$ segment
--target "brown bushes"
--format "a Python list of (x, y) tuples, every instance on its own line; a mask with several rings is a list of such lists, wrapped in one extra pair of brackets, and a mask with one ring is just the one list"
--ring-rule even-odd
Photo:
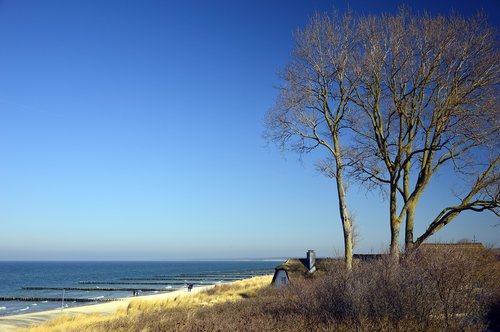
[(399, 264), (394, 264), (389, 258), (373, 262), (363, 262), (349, 274), (339, 271), (312, 282), (306, 279), (296, 284), (288, 291), (296, 296), (290, 295), (288, 299), (301, 299), (291, 304), (299, 307), (307, 302), (307, 315), (316, 317), (316, 321), (322, 324), (339, 324), (350, 330), (388, 330), (414, 331), (445, 330), (452, 331), (467, 330), (476, 331), (486, 327), (488, 311), (498, 297), (499, 278), (497, 262), (490, 256), (484, 253), (469, 254), (456, 250), (448, 250), (417, 252), (402, 258)]
[(249, 300), (200, 311), (193, 317), (192, 324), (188, 322), (187, 330), (195, 325), (197, 330), (227, 330), (250, 331), (254, 330), (269, 331), (301, 331), (305, 330), (332, 331), (477, 331), (487, 327), (488, 311), (492, 312), (494, 302), (499, 300), (498, 293), (499, 282), (498, 263), (486, 251), (471, 253), (453, 249), (441, 249), (437, 251), (420, 251), (403, 257), (397, 265), (388, 258), (372, 262), (365, 262), (356, 267), (350, 274), (340, 270), (330, 272), (324, 276), (294, 281), (293, 285), (286, 290), (277, 290), (269, 289), (260, 293), (258, 297)]

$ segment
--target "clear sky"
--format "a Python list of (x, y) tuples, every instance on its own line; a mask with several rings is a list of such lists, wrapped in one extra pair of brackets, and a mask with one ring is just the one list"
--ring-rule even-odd
[[(341, 256), (343, 245), (334, 183), (314, 170), (315, 155), (300, 160), (296, 154), (281, 153), (262, 139), (265, 112), (274, 104), (279, 82), (276, 72), (287, 63), (293, 46), (292, 32), (305, 25), (309, 16), (316, 11), (347, 8), (347, 1), (233, 1), (137, 1), (76, 0), (72, 1), (4, 0), (0, 2), (0, 260), (23, 259), (132, 259), (158, 260), (279, 257), (304, 255), (307, 249), (315, 249), (320, 256)], [(386, 250), (389, 240), (388, 208), (382, 197), (352, 184), (348, 193), (349, 203), (356, 216), (361, 237), (357, 252)], [(495, 215), (467, 213), (441, 230), (434, 239), (448, 241), (471, 238), (500, 247), (500, 228)], [(492, 21), (498, 27), (499, 0), (439, 1), (415, 1), (415, 9), (448, 14), (452, 8), (466, 16), (483, 7)], [(417, 217), (416, 233), (421, 233), (430, 217), (453, 199), (447, 177), (442, 175), (423, 197)], [(396, 10), (400, 1), (351, 0), (350, 5), (353, 10), (364, 13)]]

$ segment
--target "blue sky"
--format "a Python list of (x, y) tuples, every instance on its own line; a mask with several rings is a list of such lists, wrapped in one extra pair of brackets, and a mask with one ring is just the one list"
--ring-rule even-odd
[[(333, 182), (316, 172), (313, 165), (317, 156), (306, 156), (300, 162), (297, 155), (282, 153), (262, 139), (264, 115), (276, 99), (278, 81), (277, 71), (286, 64), (293, 46), (293, 31), (305, 25), (309, 16), (316, 11), (347, 8), (345, 1), (47, 1), (3, 0), (0, 5), (0, 259), (143, 259), (148, 260), (282, 257), (302, 255), (307, 249), (316, 249), (320, 256), (342, 255), (342, 237)], [(352, 184), (348, 193), (349, 202), (356, 217), (361, 238), (357, 251), (365, 252), (385, 250), (389, 240), (387, 205), (381, 196)], [(475, 237), (480, 241), (500, 246), (500, 228), (494, 215), (468, 213), (460, 217), (437, 234), (434, 240), (449, 241)], [(442, 175), (422, 198), (423, 210), (417, 214), (416, 234), (424, 229), (426, 221), (445, 204), (453, 202), (448, 176)], [(452, 8), (466, 16), (483, 7), (498, 27), (498, 1), (419, 1), (417, 9), (446, 13)], [(350, 1), (352, 10), (365, 13), (396, 10), (400, 1)]]

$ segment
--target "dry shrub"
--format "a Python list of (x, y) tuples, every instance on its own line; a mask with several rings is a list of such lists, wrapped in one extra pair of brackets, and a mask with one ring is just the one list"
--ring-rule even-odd
[[(462, 251), (448, 250), (418, 252), (405, 256), (396, 264), (388, 258), (372, 262), (364, 262), (349, 273), (341, 269), (313, 278), (294, 279), (289, 289), (281, 290), (270, 287), (259, 291), (255, 297), (235, 302), (200, 308), (192, 311), (170, 311), (163, 316), (143, 317), (143, 321), (155, 322), (133, 326), (135, 331), (303, 331), (469, 331), (477, 331), (486, 328), (488, 308), (492, 307), (498, 287), (498, 263), (484, 252), (471, 255)], [(121, 325), (109, 325), (110, 330), (121, 330)]]
[(364, 262), (353, 269), (350, 273), (339, 271), (313, 281), (306, 279), (295, 282), (289, 291), (289, 301), (297, 314), (301, 309), (305, 314), (314, 316), (321, 324), (341, 324), (350, 326), (355, 330), (391, 330), (412, 331), (445, 330), (477, 331), (486, 327), (488, 309), (491, 313), (490, 317), (494, 317), (494, 303), (500, 298), (497, 294), (500, 283), (498, 269), (499, 263), (486, 251), (471, 253), (457, 249), (442, 249), (438, 251), (419, 251), (402, 257), (398, 265), (388, 257), (374, 262)]

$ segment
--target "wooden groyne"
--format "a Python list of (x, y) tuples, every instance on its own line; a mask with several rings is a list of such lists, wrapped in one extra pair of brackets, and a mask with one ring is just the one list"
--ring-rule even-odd
[(181, 277), (183, 278), (177, 277), (155, 277), (151, 278), (122, 278), (119, 280), (132, 281), (180, 281), (191, 280), (200, 281), (204, 280), (209, 281), (217, 281), (221, 280), (226, 281), (234, 281), (243, 279), (243, 277)]
[(79, 284), (87, 284), (94, 285), (98, 284), (113, 285), (132, 285), (130, 284), (139, 285), (186, 285), (186, 282), (143, 282), (123, 281), (80, 281)]
[[(0, 297), (0, 301), (18, 301), (41, 302), (45, 301), (49, 302), (60, 302), (64, 299), (62, 298), (55, 298), (35, 297)], [(100, 298), (96, 299), (90, 298), (66, 298), (65, 296), (64, 301), (67, 302), (106, 302), (122, 300), (123, 299), (115, 298)]]
[(62, 290), (69, 291), (73, 290), (80, 291), (146, 291), (151, 292), (149, 291), (154, 291), (167, 292), (172, 291), (175, 289), (155, 288), (124, 288), (126, 287), (121, 288), (99, 287), (63, 287), (65, 288), (57, 287), (23, 287), (22, 290), (57, 290), (64, 291)]
[(153, 278), (186, 278), (188, 279), (195, 278), (249, 278), (267, 275), (274, 273), (270, 270), (266, 271), (251, 273), (218, 273), (196, 274), (182, 274), (184, 273), (173, 275), (157, 275)]

